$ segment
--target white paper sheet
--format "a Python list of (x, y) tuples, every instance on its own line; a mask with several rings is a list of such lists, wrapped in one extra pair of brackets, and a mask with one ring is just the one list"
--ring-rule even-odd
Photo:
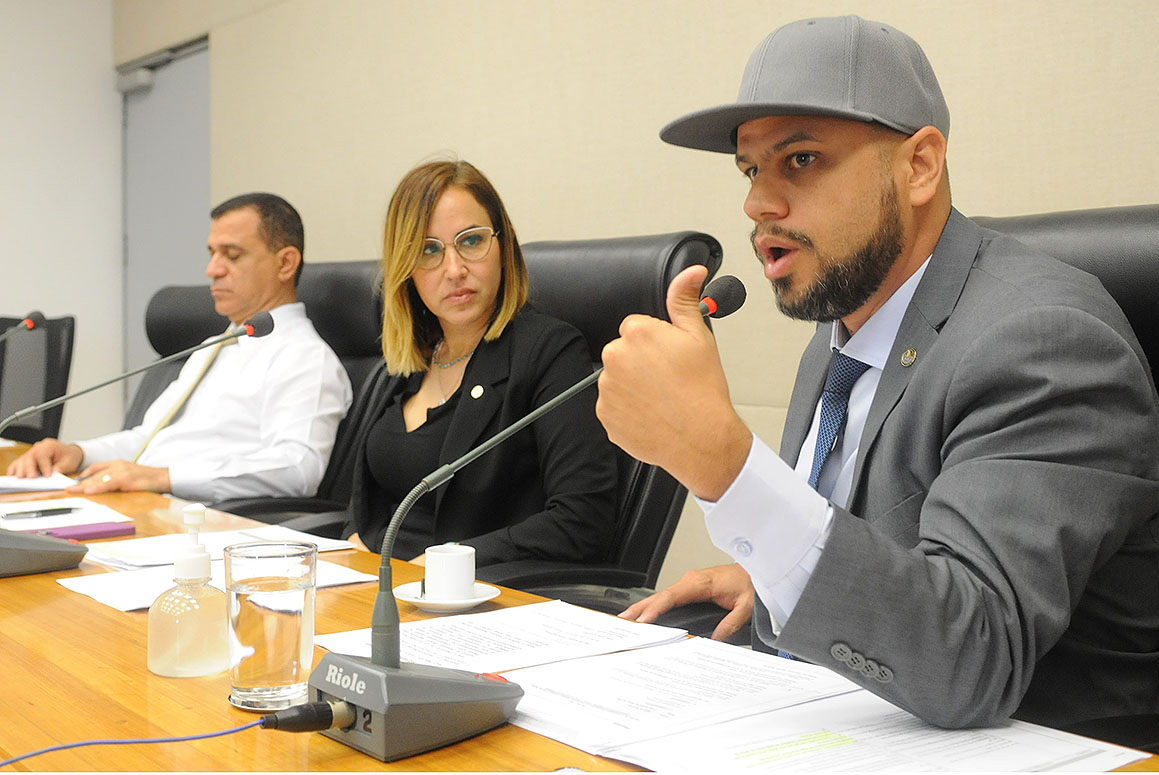
[(55, 473), (47, 477), (20, 478), (6, 475), (0, 476), (0, 494), (18, 492), (60, 491), (77, 483), (70, 477), (60, 473)]
[(604, 754), (659, 771), (719, 772), (927, 771), (1104, 771), (1145, 757), (1140, 752), (1018, 721), (992, 729), (946, 730), (933, 727), (864, 690), (831, 698), (621, 746)]
[[(685, 630), (631, 622), (557, 600), (474, 614), (466, 614), (402, 623), (400, 630), (400, 657), (402, 661), (480, 672), (498, 672), (551, 662), (670, 642), (686, 635)], [(371, 655), (370, 633), (368, 629), (316, 636), (315, 643), (332, 651), (366, 657)]]
[[(118, 541), (108, 541), (91, 544), (87, 559), (112, 567), (122, 569), (132, 569), (162, 565), (171, 565), (178, 549), (188, 540), (182, 532), (164, 535)], [(314, 543), (320, 552), (352, 548), (352, 544), (347, 541), (324, 538), (293, 530), (276, 524), (240, 530), (209, 532), (199, 532), (199, 539), (213, 559), (222, 559), (225, 547), (233, 544), (258, 541), (290, 541)]]
[(601, 754), (617, 745), (693, 729), (711, 723), (859, 690), (855, 684), (824, 668), (701, 638), (691, 638), (660, 646), (513, 671), (505, 676), (523, 687), (525, 693), (512, 720), (514, 724), (594, 754)]
[[(97, 574), (61, 579), (57, 582), (73, 591), (87, 596), (101, 603), (122, 611), (129, 611), (148, 608), (159, 595), (174, 585), (173, 570), (169, 565), (138, 570)], [(316, 566), (317, 574), (316, 586), (320, 588), (377, 580), (377, 576), (325, 561), (319, 561)], [(211, 585), (224, 591), (225, 587), (223, 559), (211, 562)]]
[[(86, 525), (110, 522), (132, 522), (132, 518), (124, 515), (112, 508), (81, 497), (28, 501), (12, 501), (0, 503), (0, 528), (18, 531), (37, 531), (77, 525)], [(74, 508), (74, 512), (62, 515), (30, 518), (7, 519), (4, 515), (16, 512), (51, 509)]]

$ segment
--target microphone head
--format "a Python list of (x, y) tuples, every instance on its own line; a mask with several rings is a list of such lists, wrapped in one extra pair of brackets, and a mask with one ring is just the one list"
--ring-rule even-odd
[(22, 323), (30, 330), (43, 326), (46, 322), (44, 315), (39, 311), (31, 311), (25, 318)]
[(269, 312), (263, 311), (255, 315), (243, 324), (247, 335), (253, 337), (261, 337), (270, 334), (274, 328), (274, 322), (272, 317)]
[(737, 277), (730, 275), (724, 275), (709, 283), (702, 296), (702, 306), (711, 318), (720, 318), (730, 315), (738, 310), (745, 303), (747, 292), (743, 284)]

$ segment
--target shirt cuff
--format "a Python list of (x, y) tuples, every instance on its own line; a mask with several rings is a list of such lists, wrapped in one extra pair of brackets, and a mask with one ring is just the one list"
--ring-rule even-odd
[(84, 441), (74, 442), (81, 449), (84, 456), (81, 464), (82, 468), (97, 462), (103, 462), (121, 459), (128, 459), (139, 449), (144, 437), (138, 435), (132, 431), (121, 431)]
[(167, 466), (170, 484), (170, 493), (179, 498), (193, 501), (204, 502), (208, 505), (221, 500), (211, 490), (211, 485), (219, 468), (215, 465), (206, 465), (190, 461), (172, 463)]
[(783, 624), (791, 614), (823, 551), (832, 521), (832, 509), (828, 501), (805, 482), (775, 453), (756, 436), (740, 473), (717, 502), (696, 500), (706, 514), (706, 525), (713, 544), (728, 554), (749, 573), (757, 594), (769, 609), (776, 623)]

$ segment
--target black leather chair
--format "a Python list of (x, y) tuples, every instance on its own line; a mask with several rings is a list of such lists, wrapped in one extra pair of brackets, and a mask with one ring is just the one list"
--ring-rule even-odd
[(1009, 217), (978, 217), (973, 219), (981, 225), (1012, 236), (1027, 245), (1096, 276), (1124, 311), (1147, 356), (1154, 377), (1159, 360), (1159, 302), (1156, 291), (1159, 286), (1159, 205), (1136, 206), (1068, 211)]
[[(693, 263), (707, 265), (710, 278), (718, 269), (723, 255), (717, 240), (703, 233), (681, 232), (663, 235), (593, 240), (535, 242), (523, 245), (531, 283), (531, 303), (543, 311), (574, 324), (585, 336), (594, 367), (599, 364), (603, 346), (617, 336), (620, 323), (627, 314), (640, 313), (666, 318), (666, 290), (671, 278)], [(687, 491), (665, 472), (618, 451), (619, 490), (617, 532), (605, 562), (589, 564), (528, 560), (497, 564), (478, 569), (478, 578), (617, 613), (624, 598), (642, 596), (641, 588), (654, 586), (680, 516)], [(315, 514), (286, 521), (285, 526), (336, 538), (344, 524), (344, 514)]]
[(331, 459), (315, 496), (304, 498), (262, 498), (229, 500), (215, 506), (221, 509), (271, 523), (280, 523), (298, 514), (332, 511), (346, 508), (350, 498), (354, 457), (358, 447), (356, 440), (362, 432), (373, 391), (387, 379), (381, 348), (382, 312), (378, 261), (355, 261), (351, 262), (311, 263), (304, 268), (298, 290), (298, 296), (320, 336), (329, 344), (345, 367), (354, 391), (353, 402), (338, 430)]
[[(167, 357), (195, 345), (209, 337), (224, 332), (227, 320), (216, 313), (212, 297), (207, 286), (166, 286), (157, 291), (147, 304), (145, 320), (146, 334), (150, 344), (159, 357)], [(122, 429), (134, 428), (141, 423), (145, 413), (153, 402), (176, 377), (187, 359), (179, 360), (155, 366), (143, 374), (125, 416)]]
[[(316, 495), (309, 498), (250, 498), (225, 501), (213, 506), (264, 521), (280, 521), (296, 513), (344, 509), (349, 499), (353, 445), (350, 440), (357, 431), (371, 391), (385, 377), (380, 345), (382, 307), (376, 282), (378, 267), (377, 261), (312, 263), (305, 265), (297, 293), (320, 336), (331, 346), (345, 367), (354, 390), (354, 401), (338, 431), (334, 451)], [(146, 328), (149, 342), (161, 357), (172, 354), (225, 330), (226, 320), (216, 314), (208, 286), (170, 286), (157, 291), (146, 309)], [(148, 407), (178, 373), (183, 362), (178, 361), (146, 372), (127, 413), (124, 428), (138, 425)]]
[[(44, 320), (44, 324), (32, 330), (19, 331), (0, 344), (0, 418), (63, 395), (66, 391), (71, 368), (75, 325), (75, 316), (63, 316)], [(58, 436), (64, 409), (62, 405), (28, 417), (4, 430), (5, 438), (33, 444), (41, 439)], [(0, 317), (0, 331), (6, 331), (21, 322), (24, 318)]]
[[(723, 255), (719, 243), (709, 235), (691, 231), (669, 234), (611, 239), (527, 243), (524, 251), (530, 277), (532, 302), (538, 309), (575, 325), (586, 337), (594, 368), (600, 363), (603, 345), (617, 337), (620, 323), (628, 314), (641, 313), (667, 319), (665, 297), (671, 278), (694, 263), (708, 266), (710, 279), (719, 268)], [(587, 564), (527, 560), (488, 566), (479, 570), (479, 578), (602, 610), (619, 612), (629, 589), (654, 587), (678, 521), (688, 491), (660, 468), (642, 463), (617, 449), (620, 488), (617, 511), (617, 532), (607, 562)]]

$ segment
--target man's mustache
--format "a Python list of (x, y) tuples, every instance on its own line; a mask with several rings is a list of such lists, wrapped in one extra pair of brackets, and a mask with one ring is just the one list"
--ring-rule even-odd
[(806, 234), (802, 232), (786, 229), (772, 223), (763, 222), (755, 227), (750, 234), (750, 242), (756, 254), (757, 250), (755, 243), (758, 236), (773, 236), (786, 238), (797, 243), (802, 247), (812, 250), (814, 246), (812, 239)]

